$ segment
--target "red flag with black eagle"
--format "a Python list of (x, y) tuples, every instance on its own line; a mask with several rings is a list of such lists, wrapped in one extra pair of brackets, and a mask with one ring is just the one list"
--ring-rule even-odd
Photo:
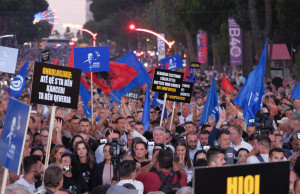
[[(108, 95), (114, 90), (119, 90), (123, 88), (131, 82), (138, 74), (134, 67), (130, 67), (125, 64), (114, 62), (110, 62), (110, 71), (98, 72), (94, 72), (93, 75), (93, 82), (100, 87), (105, 94)], [(84, 73), (87, 77), (91, 78), (91, 73)]]
[(234, 88), (227, 78), (223, 75), (222, 79), (221, 88), (223, 88), (225, 91), (226, 96), (227, 94), (233, 92)]

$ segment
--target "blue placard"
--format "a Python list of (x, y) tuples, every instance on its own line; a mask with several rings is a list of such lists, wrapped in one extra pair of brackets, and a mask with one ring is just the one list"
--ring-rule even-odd
[(0, 164), (16, 174), (20, 173), (19, 172), (20, 160), (22, 157), (21, 153), (22, 151), (24, 139), (27, 129), (27, 124), (30, 110), (30, 106), (19, 101), (13, 98), (10, 98), (8, 103), (6, 115), (4, 123), (3, 130), (0, 141), (0, 147), (1, 151)]
[(180, 55), (178, 54), (176, 55), (162, 59), (161, 60), (162, 65), (163, 63), (163, 68), (167, 70), (171, 70), (176, 69), (184, 66), (182, 66), (182, 61)]
[(74, 48), (74, 67), (82, 70), (82, 72), (93, 72), (108, 71), (110, 70), (109, 63), (109, 49), (108, 45), (103, 47), (92, 47)]

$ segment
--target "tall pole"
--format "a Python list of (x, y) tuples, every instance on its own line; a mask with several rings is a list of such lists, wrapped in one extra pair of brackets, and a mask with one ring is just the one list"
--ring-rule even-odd
[[(91, 111), (92, 117), (91, 115), (92, 119), (91, 122), (91, 126), (93, 126), (93, 76), (92, 72), (90, 72), (91, 74)], [(97, 33), (94, 33), (87, 29), (81, 28), (83, 29), (79, 29), (79, 31), (83, 31), (88, 33), (89, 34), (93, 37), (93, 47), (96, 47), (96, 41)]]

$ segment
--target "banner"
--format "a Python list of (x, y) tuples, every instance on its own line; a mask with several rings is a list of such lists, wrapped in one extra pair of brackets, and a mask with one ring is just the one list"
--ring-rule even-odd
[(140, 93), (141, 89), (140, 86), (138, 86), (136, 87), (125, 95), (124, 97), (125, 97), (138, 100), (139, 98)]
[(273, 162), (253, 164), (243, 165), (235, 165), (207, 168), (209, 167), (195, 167), (194, 170), (193, 183), (194, 193), (209, 194), (238, 194), (242, 193), (257, 194), (280, 194), (289, 194), (289, 176), (290, 168), (289, 170), (290, 162), (288, 161), (283, 162)]
[(229, 17), (228, 19), (229, 31), (229, 35), (230, 53), (230, 64), (234, 66), (237, 65), (242, 65), (243, 56), (242, 51), (242, 41), (241, 30), (239, 26), (232, 17)]
[(48, 62), (50, 58), (50, 50), (48, 49), (44, 51), (41, 53), (41, 59), (43, 63)]
[(190, 68), (200, 68), (200, 63), (198, 62), (191, 62)]
[(183, 81), (183, 73), (179, 72), (172, 71), (161, 69), (155, 69), (155, 72), (152, 85), (152, 91), (154, 91), (166, 93), (176, 95), (180, 95), (181, 87), (181, 85)]
[(173, 70), (178, 68), (183, 67), (182, 64), (181, 56), (178, 54), (176, 55), (162, 59), (161, 62), (163, 65), (163, 69), (169, 70)]
[(34, 68), (32, 88), (31, 99), (31, 103), (41, 104), (55, 106), (70, 108), (77, 109), (80, 81), (81, 74), (81, 70), (73, 68), (66, 67), (36, 62)]
[(105, 46), (101, 47), (92, 47), (74, 48), (74, 67), (82, 70), (82, 72), (95, 72), (108, 71), (110, 70), (109, 61), (109, 48), (108, 46)]
[[(181, 91), (179, 96), (171, 95), (167, 95), (167, 100), (172, 101), (188, 103), (190, 103), (193, 87), (193, 83), (189, 82), (185, 82), (183, 81), (181, 85)], [(164, 93), (159, 93), (158, 98), (162, 100), (164, 99)]]
[(0, 164), (11, 171), (18, 175), (20, 166), (22, 159), (22, 151), (25, 140), (25, 136), (27, 129), (28, 125), (28, 121), (30, 113), (30, 106), (19, 101), (11, 97), (8, 104), (2, 133), (0, 141), (1, 155), (0, 160)]
[(0, 72), (5, 72), (14, 74), (15, 72), (17, 60), (18, 54), (18, 49), (6, 47), (0, 46)]
[(203, 64), (207, 63), (207, 33), (205, 31), (201, 30), (199, 30), (199, 33), (197, 35), (197, 51), (198, 63), (199, 61), (202, 65)]
[[(165, 43), (162, 39), (158, 37), (157, 40), (157, 46), (158, 50), (157, 48), (158, 56), (158, 60), (160, 60), (164, 58), (165, 58)], [(163, 37), (165, 37), (165, 35), (163, 33), (159, 34)]]

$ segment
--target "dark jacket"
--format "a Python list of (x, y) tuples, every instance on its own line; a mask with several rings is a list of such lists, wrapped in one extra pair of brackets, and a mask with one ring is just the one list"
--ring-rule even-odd
[(105, 165), (105, 159), (104, 161), (95, 165), (94, 172), (93, 187), (94, 188), (98, 186), (98, 185), (102, 185), (103, 183), (102, 179), (104, 167)]

